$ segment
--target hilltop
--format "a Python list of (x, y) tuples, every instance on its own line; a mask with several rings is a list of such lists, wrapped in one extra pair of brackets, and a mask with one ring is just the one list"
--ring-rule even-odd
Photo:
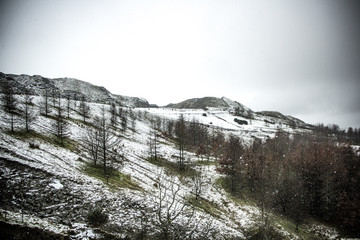
[(247, 119), (247, 121), (252, 120), (252, 119), (265, 121), (268, 125), (269, 124), (290, 125), (298, 128), (302, 128), (313, 129), (313, 126), (310, 125), (301, 120), (291, 116), (286, 116), (278, 112), (271, 111), (267, 111), (255, 112), (249, 108), (238, 102), (225, 97), (220, 98), (212, 97), (205, 97), (201, 98), (196, 98), (185, 100), (179, 103), (173, 104), (169, 104), (165, 106), (166, 108), (187, 109), (201, 109), (205, 110), (212, 109), (216, 109), (229, 112), (234, 115)]
[(52, 91), (59, 91), (64, 99), (68, 95), (75, 99), (79, 100), (83, 97), (85, 97), (87, 101), (97, 103), (108, 103), (113, 101), (119, 104), (130, 107), (150, 107), (150, 105), (146, 99), (113, 94), (104, 87), (94, 85), (84, 81), (72, 78), (60, 78), (52, 79), (40, 76), (39, 75), (31, 76), (23, 74), (21, 75), (8, 74), (0, 73), (0, 84), (3, 84), (6, 80), (14, 86), (17, 93), (21, 93), (25, 89), (29, 89), (33, 95), (41, 96), (47, 88)]

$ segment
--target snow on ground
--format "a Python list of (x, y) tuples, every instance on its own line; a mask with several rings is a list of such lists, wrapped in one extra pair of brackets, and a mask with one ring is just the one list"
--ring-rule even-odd
[(61, 183), (60, 180), (56, 179), (53, 179), (53, 182), (49, 185), (58, 190), (63, 188), (64, 187)]
[(69, 232), (69, 227), (61, 224), (55, 223), (50, 220), (45, 220), (31, 215), (18, 213), (4, 210), (0, 209), (0, 214), (4, 220), (8, 223), (13, 224), (25, 225), (29, 227), (39, 228), (41, 229), (50, 231), (57, 234), (67, 235), (68, 230)]
[[(235, 116), (229, 113), (228, 109), (218, 108), (208, 108), (207, 110), (199, 109), (187, 109), (165, 108), (145, 108), (144, 110), (156, 116), (161, 116), (162, 118), (174, 120), (178, 119), (180, 115), (183, 115), (186, 120), (189, 121), (195, 120), (202, 124), (203, 124), (215, 129), (220, 128), (227, 134), (231, 133), (240, 136), (244, 140), (246, 144), (251, 143), (254, 138), (266, 139), (267, 137), (273, 138), (278, 130), (279, 128), (290, 133), (307, 131), (302, 129), (294, 129), (286, 125), (278, 123), (270, 124), (266, 122), (272, 120), (264, 116), (256, 116), (255, 119), (247, 119), (240, 116)], [(236, 119), (247, 121), (248, 125), (240, 125), (233, 120)]]
[[(50, 187), (60, 190), (64, 187), (65, 182), (73, 181), (73, 192), (82, 192), (85, 198), (94, 203), (105, 198), (112, 201), (114, 207), (120, 208), (124, 201), (121, 196), (108, 190), (103, 183), (82, 173), (82, 168), (83, 162), (79, 160), (80, 157), (86, 159), (86, 154), (79, 154), (39, 139), (35, 139), (39, 145), (39, 149), (28, 148), (30, 139), (24, 139), (4, 133), (8, 127), (7, 121), (0, 121), (0, 127), (2, 131), (0, 134), (0, 157), (27, 165), (33, 168), (44, 170), (54, 175)], [(150, 128), (146, 121), (136, 121), (136, 132), (134, 133), (129, 130), (123, 134), (126, 136), (121, 140), (122, 149), (127, 160), (124, 167), (121, 171), (128, 174), (140, 184), (148, 194), (157, 193), (154, 184), (163, 170), (145, 160), (148, 150), (147, 141)], [(46, 135), (51, 123), (51, 119), (39, 116), (35, 124), (32, 125), (34, 130), (42, 134)], [(85, 125), (70, 121), (71, 137), (74, 140), (79, 141), (83, 134)], [(220, 231), (242, 236), (242, 233), (228, 226), (223, 222), (215, 219), (216, 223), (216, 228)], [(183, 186), (178, 178), (165, 178), (169, 181), (174, 181), (174, 183), (182, 187), (179, 196), (178, 201), (190, 194), (191, 190), (189, 186)], [(166, 156), (171, 156), (177, 153), (173, 146), (164, 144), (160, 147)], [(128, 224), (135, 224), (139, 220), (137, 211), (128, 210), (126, 216), (133, 216), (131, 221), (121, 223), (121, 225)], [(100, 116), (103, 105), (99, 104), (91, 104), (92, 116)], [(111, 213), (110, 218), (115, 222), (120, 222), (126, 219), (124, 213)], [(132, 199), (136, 199), (136, 192), (125, 189), (118, 193)], [(151, 206), (155, 203), (153, 197), (142, 196), (141, 198), (144, 203)], [(204, 213), (198, 212), (196, 217), (204, 219), (210, 218)], [(77, 114), (72, 113), (71, 118), (81, 120)], [(5, 118), (3, 112), (0, 112), (0, 117)], [(21, 128), (21, 124), (16, 124), (17, 129)], [(37, 98), (35, 102), (40, 102)]]
[[(71, 183), (73, 193), (81, 193), (89, 202), (95, 203), (105, 198), (109, 209), (115, 210), (110, 213), (110, 220), (123, 226), (139, 226), (141, 219), (140, 212), (135, 209), (124, 209), (123, 205), (129, 200), (139, 202), (151, 208), (156, 204), (156, 196), (159, 190), (155, 185), (160, 176), (166, 182), (172, 182), (181, 188), (176, 201), (182, 202), (192, 194), (191, 179), (184, 180), (164, 174), (164, 169), (150, 163), (146, 159), (148, 155), (148, 142), (150, 130), (150, 122), (144, 118), (136, 120), (135, 131), (128, 129), (124, 132), (119, 146), (126, 159), (122, 172), (131, 176), (145, 191), (141, 192), (124, 189), (114, 191), (107, 188), (105, 184), (98, 180), (84, 174), (82, 169), (85, 161), (90, 161), (88, 155), (83, 152), (74, 152), (39, 139), (35, 140), (40, 144), (39, 149), (29, 148), (29, 139), (24, 139), (5, 133), (9, 126), (3, 111), (0, 111), (0, 157), (26, 165), (34, 168), (43, 170), (54, 175), (50, 187), (60, 190)], [(214, 165), (200, 167), (209, 183), (203, 198), (219, 206), (219, 215), (215, 217), (201, 210), (196, 211), (195, 218), (211, 220), (215, 228), (224, 235), (244, 238), (244, 230), (251, 229), (260, 213), (256, 207), (243, 205), (234, 202), (228, 198), (226, 192), (216, 186), (215, 181), (220, 175), (216, 170)], [(266, 126), (264, 119), (253, 119), (249, 125), (240, 125), (234, 122), (234, 116), (221, 109), (211, 109), (207, 110), (191, 109), (141, 108), (131, 110), (138, 114), (145, 111), (152, 116), (158, 116), (162, 118), (176, 120), (182, 113), (187, 121), (194, 119), (210, 127), (224, 129), (227, 134), (231, 133), (239, 135), (249, 142), (255, 137), (264, 139), (273, 136), (277, 130), (277, 125)], [(80, 144), (87, 126), (81, 123), (81, 118), (75, 111), (71, 111), (71, 121), (69, 121), (71, 134), (70, 138)], [(177, 149), (173, 142), (160, 143), (159, 154), (170, 161), (176, 161)], [(51, 124), (51, 119), (39, 116), (32, 128), (37, 132), (46, 135)], [(109, 105), (91, 103), (91, 122), (97, 116), (101, 116), (102, 108), (106, 107), (106, 116), (109, 117)], [(90, 236), (94, 233), (81, 222), (72, 224), (74, 228), (83, 229), (78, 237)], [(50, 220), (42, 219), (37, 219), (38, 225), (50, 228)], [(201, 159), (189, 152), (185, 153), (195, 162)], [(53, 227), (54, 231), (67, 230), (61, 225)], [(39, 97), (34, 97), (35, 102), (38, 106), (41, 100)], [(7, 213), (17, 219), (18, 215), (11, 212)], [(15, 128), (20, 129), (21, 125), (17, 123)], [(294, 131), (290, 128), (286, 128), (290, 132)], [(61, 104), (66, 104), (64, 99)]]

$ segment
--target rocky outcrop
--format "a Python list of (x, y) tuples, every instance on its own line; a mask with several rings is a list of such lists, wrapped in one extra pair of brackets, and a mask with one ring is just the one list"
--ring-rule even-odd
[(51, 218), (52, 220), (65, 225), (70, 225), (71, 222), (85, 222), (87, 214), (91, 208), (92, 204), (85, 199), (79, 186), (78, 191), (74, 191), (74, 185), (79, 183), (70, 182), (68, 179), (63, 179), (38, 169), (34, 169), (18, 163), (9, 161), (5, 159), (1, 159), (0, 164), (1, 183), (0, 196), (0, 201), (2, 209), (14, 212), (21, 212), (42, 218)]

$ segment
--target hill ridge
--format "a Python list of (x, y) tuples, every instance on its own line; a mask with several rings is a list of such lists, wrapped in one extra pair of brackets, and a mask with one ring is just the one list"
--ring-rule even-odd
[(13, 81), (12, 85), (16, 86), (15, 90), (20, 92), (25, 89), (29, 90), (31, 94), (41, 96), (46, 88), (50, 90), (55, 89), (53, 90), (59, 91), (63, 98), (68, 94), (79, 99), (83, 96), (85, 97), (87, 101), (99, 103), (104, 103), (115, 102), (119, 104), (124, 106), (135, 107), (150, 107), (149, 102), (143, 98), (126, 96), (122, 95), (112, 94), (109, 90), (102, 86), (98, 86), (85, 81), (73, 78), (66, 77), (62, 78), (47, 78), (40, 75), (34, 75), (32, 76), (24, 74), (19, 75), (13, 74), (5, 74), (0, 71), (0, 82), (2, 85), (4, 81)]
[(255, 112), (246, 106), (236, 101), (234, 101), (226, 97), (222, 97), (220, 98), (207, 96), (200, 98), (193, 98), (182, 101), (178, 103), (172, 103), (165, 106), (166, 108), (189, 109), (203, 109), (214, 108), (225, 109), (234, 115), (242, 117), (246, 119), (255, 119), (265, 117), (267, 122), (273, 124), (277, 122), (282, 124), (286, 124), (295, 126), (306, 127), (310, 127), (310, 125), (299, 119), (289, 115), (285, 115), (279, 112), (273, 111), (263, 111)]

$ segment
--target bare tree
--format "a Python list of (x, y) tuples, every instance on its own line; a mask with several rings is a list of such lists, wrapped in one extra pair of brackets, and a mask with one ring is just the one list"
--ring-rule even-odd
[(128, 119), (126, 115), (126, 113), (125, 115), (123, 110), (123, 116), (121, 118), (121, 123), (122, 129), (120, 130), (125, 131), (126, 131), (128, 124)]
[(103, 165), (104, 173), (106, 174), (109, 167), (109, 171), (111, 169), (110, 162), (111, 158), (117, 158), (118, 156), (117, 151), (116, 149), (120, 147), (120, 143), (121, 139), (117, 137), (113, 134), (111, 133), (110, 124), (109, 124), (105, 114), (105, 108), (103, 105), (100, 118), (96, 118), (94, 123), (97, 123), (96, 129), (97, 128), (99, 132), (99, 139), (100, 153), (99, 157), (101, 160)]
[(211, 143), (211, 147), (212, 153), (215, 158), (216, 162), (221, 155), (222, 155), (224, 147), (223, 148), (225, 141), (225, 137), (222, 131), (213, 129), (212, 139)]
[(180, 195), (181, 189), (180, 185), (175, 183), (175, 179), (165, 179), (160, 173), (157, 179), (158, 192), (154, 200), (156, 205), (155, 208), (155, 212), (156, 216), (153, 225), (159, 230), (158, 238), (166, 240), (171, 239), (208, 239), (210, 235), (214, 235), (215, 231), (212, 225), (212, 221), (205, 220), (200, 222), (198, 218), (195, 218), (195, 209), (190, 202)]
[(3, 108), (6, 113), (8, 113), (8, 114), (10, 118), (10, 127), (12, 133), (14, 131), (14, 127), (15, 117), (17, 115), (18, 109), (18, 101), (15, 95), (14, 89), (13, 88), (9, 83), (10, 80), (11, 82), (11, 79), (8, 79), (8, 80), (4, 82), (2, 86), (1, 85), (3, 95), (2, 96)]
[(121, 120), (123, 116), (123, 108), (120, 106), (117, 112), (117, 115)]
[(85, 149), (90, 155), (93, 161), (94, 165), (95, 166), (96, 166), (98, 161), (100, 148), (100, 141), (99, 137), (100, 133), (98, 129), (97, 128), (89, 127), (88, 127), (85, 132), (85, 133), (82, 138), (82, 141)]
[(194, 176), (192, 176), (192, 189), (194, 196), (195, 194), (195, 199), (198, 200), (206, 189), (208, 182), (207, 183), (205, 176), (204, 178), (203, 172), (201, 169), (199, 172), (198, 170)]
[(55, 101), (57, 102), (56, 111), (57, 112), (54, 118), (54, 121), (52, 125), (52, 132), (59, 141), (60, 145), (64, 145), (64, 142), (65, 138), (69, 136), (69, 129), (68, 124), (65, 120), (64, 115), (64, 110), (61, 104), (60, 97), (60, 92), (58, 95), (58, 99)]
[(30, 129), (30, 123), (34, 121), (36, 119), (36, 115), (34, 109), (33, 98), (30, 94), (29, 90), (25, 90), (23, 98), (21, 102), (22, 107), (21, 116), (24, 120), (25, 126), (25, 130), (28, 132)]
[(50, 103), (49, 105), (50, 97), (50, 92), (49, 88), (45, 88), (43, 91), (42, 96), (42, 100), (40, 104), (40, 112), (46, 116), (48, 116), (51, 111), (50, 110)]
[(173, 135), (175, 122), (172, 120), (167, 120), (166, 123), (163, 124), (164, 132), (168, 135), (166, 136), (172, 137)]
[(136, 115), (132, 109), (130, 107), (129, 112), (129, 114), (128, 114), (131, 121), (130, 124), (131, 122), (131, 127), (132, 131), (136, 132), (135, 131), (136, 125)]
[(118, 115), (117, 108), (115, 102), (112, 102), (110, 105), (110, 116), (111, 114), (110, 120), (111, 126), (115, 128), (117, 127), (117, 119)]
[(101, 162), (105, 174), (108, 181), (116, 165), (117, 168), (123, 165), (123, 160), (124, 158), (121, 153), (121, 139), (111, 132), (111, 124), (106, 117), (105, 107), (103, 107), (101, 111), (101, 116), (95, 118), (94, 127), (88, 127), (83, 135), (82, 140), (85, 150), (89, 153), (92, 159), (95, 167), (99, 161)]
[(86, 123), (86, 119), (90, 117), (90, 108), (87, 103), (86, 100), (85, 96), (82, 96), (81, 99), (79, 106), (79, 110), (80, 114), (83, 118), (83, 122)]
[(59, 96), (60, 92), (58, 90), (54, 89), (52, 89), (51, 92), (52, 103), (52, 107), (56, 109), (58, 105), (57, 102), (58, 99), (60, 99)]
[[(182, 214), (190, 207), (187, 202), (183, 199), (179, 198), (180, 186), (171, 182), (166, 183), (164, 182), (160, 182), (159, 178), (158, 184), (159, 188), (158, 195), (158, 205), (156, 211), (157, 216), (156, 221), (156, 225), (159, 227), (162, 239), (166, 240), (170, 239), (174, 239), (173, 233), (176, 233), (175, 228), (176, 225), (175, 222), (180, 216)], [(193, 215), (195, 209), (191, 209), (190, 215)]]
[(116, 144), (116, 146), (109, 150), (107, 164), (105, 174), (107, 183), (109, 183), (109, 179), (115, 172), (120, 170), (124, 165), (124, 156), (122, 152), (121, 154), (120, 139), (117, 139)]
[(71, 97), (70, 93), (67, 93), (66, 96), (66, 105), (67, 113), (67, 117), (70, 118), (71, 103)]
[(189, 128), (188, 141), (191, 146), (195, 148), (195, 146), (198, 146), (199, 144), (200, 126), (200, 125), (199, 121), (194, 118), (190, 121), (189, 126)]
[(162, 119), (158, 116), (156, 116), (154, 120), (155, 124), (154, 122), (156, 128), (159, 130), (161, 129), (162, 125)]
[(155, 121), (151, 121), (151, 128), (150, 130), (148, 144), (149, 142), (149, 152), (150, 158), (155, 160), (155, 162), (158, 158), (158, 136), (159, 136), (155, 128)]
[(223, 157), (219, 161), (220, 166), (216, 169), (221, 173), (226, 174), (230, 179), (230, 187), (232, 192), (234, 193), (236, 189), (237, 184), (237, 181), (241, 174), (241, 159), (243, 152), (244, 154), (243, 146), (240, 140), (237, 136), (231, 134), (225, 146), (225, 153)]
[(74, 109), (77, 109), (78, 96), (77, 93), (74, 93), (73, 99), (74, 101), (73, 100), (74, 104)]
[(177, 121), (176, 120), (175, 127), (176, 141), (178, 146), (179, 152), (179, 162), (178, 160), (180, 170), (185, 170), (185, 166), (184, 163), (185, 159), (184, 154), (185, 143), (186, 133), (186, 125), (185, 120), (183, 115), (181, 114)]

